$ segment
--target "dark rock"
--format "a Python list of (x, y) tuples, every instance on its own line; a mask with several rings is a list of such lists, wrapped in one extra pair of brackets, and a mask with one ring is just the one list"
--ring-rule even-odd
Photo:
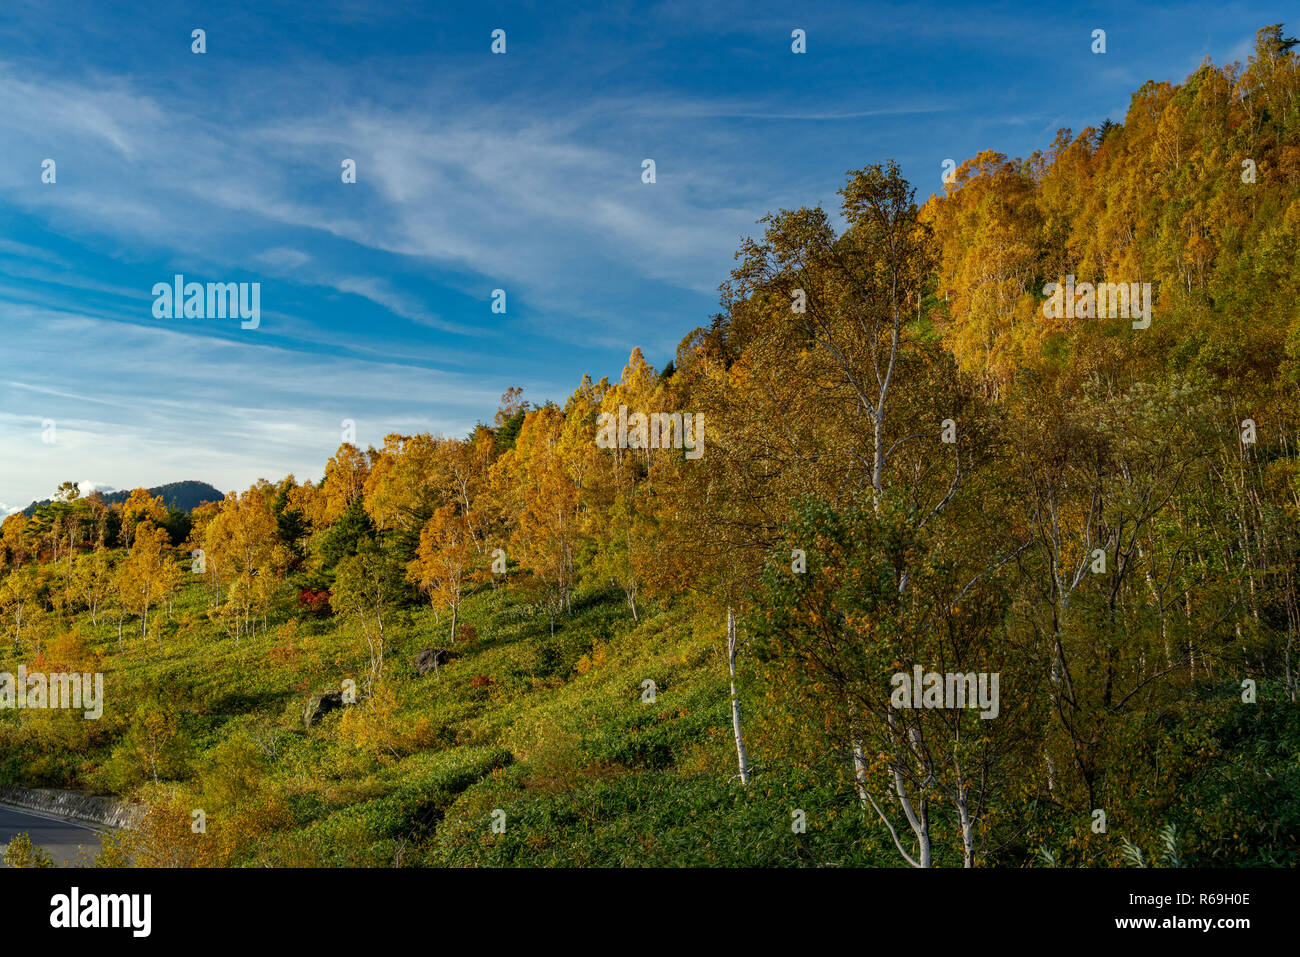
[(446, 663), (452, 654), (446, 649), (438, 648), (426, 648), (418, 653), (415, 658), (414, 665), (419, 674), (423, 675)]
[(303, 717), (305, 727), (310, 728), (329, 712), (340, 709), (344, 706), (343, 691), (330, 691), (319, 694), (313, 695), (305, 709)]

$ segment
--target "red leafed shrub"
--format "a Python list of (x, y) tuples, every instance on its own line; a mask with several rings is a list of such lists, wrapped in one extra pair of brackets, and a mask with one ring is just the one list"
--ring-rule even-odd
[(477, 632), (475, 627), (471, 624), (466, 623), (460, 625), (458, 629), (456, 640), (465, 644), (473, 643), (477, 638)]
[(327, 616), (331, 613), (330, 598), (330, 592), (323, 590), (315, 591), (309, 588), (305, 588), (298, 593), (298, 605), (304, 612), (321, 617)]
[(476, 688), (487, 687), (494, 683), (492, 678), (483, 674), (478, 674), (471, 680), (470, 685), (471, 688)]

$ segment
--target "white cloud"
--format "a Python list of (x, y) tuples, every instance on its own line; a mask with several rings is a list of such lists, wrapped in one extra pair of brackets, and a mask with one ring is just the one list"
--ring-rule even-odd
[(286, 247), (276, 247), (257, 254), (255, 258), (262, 262), (290, 273), (311, 261), (311, 256), (307, 253), (298, 249)]
[[(292, 471), (300, 478), (317, 477), (342, 440), (342, 419), (356, 421), (358, 445), (381, 445), (388, 431), (430, 431), (462, 436), (497, 403), (502, 388), (475, 376), (374, 359), (305, 353), (263, 344), (255, 333), (229, 340), (193, 333), (180, 326), (143, 327), (93, 320), (38, 307), (5, 305), (8, 351), (21, 356), (45, 355), (28, 381), (13, 370), (0, 386), (0, 493), (7, 502), (49, 498), (60, 483), (79, 473), (98, 476), (80, 485), (107, 488), (147, 487), (185, 479), (208, 481), (225, 491), (246, 488), (259, 478), (277, 479)], [(55, 422), (54, 443), (43, 442), (43, 421)], [(556, 383), (525, 383), (530, 393), (559, 388)]]

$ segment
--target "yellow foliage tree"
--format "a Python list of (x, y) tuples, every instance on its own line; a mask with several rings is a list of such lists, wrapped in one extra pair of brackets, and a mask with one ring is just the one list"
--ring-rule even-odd
[(278, 538), (274, 504), (275, 488), (264, 481), (239, 495), (230, 494), (221, 503), (216, 513), (204, 524), (202, 541), (205, 574), (210, 576), (217, 594), (225, 586), (225, 603), (211, 613), (225, 622), (228, 631), (237, 644), (243, 635), (255, 631), (257, 619), (265, 617), (286, 568), (292, 556)]
[(468, 524), (456, 504), (447, 504), (437, 509), (422, 530), (416, 557), (408, 566), (407, 578), (429, 595), (431, 603), (437, 611), (449, 610), (451, 617), (451, 640), (455, 641), (460, 605), (464, 589), (473, 576), (476, 552)]
[(140, 525), (146, 522), (160, 527), (167, 518), (167, 508), (160, 496), (151, 496), (147, 490), (138, 488), (133, 490), (127, 500), (121, 507), (121, 534), (124, 545), (131, 546)]
[(175, 559), (166, 530), (142, 522), (136, 528), (133, 545), (116, 573), (118, 595), (124, 609), (140, 617), (142, 638), (146, 636), (149, 612), (156, 605), (168, 599), (179, 584), (183, 574)]

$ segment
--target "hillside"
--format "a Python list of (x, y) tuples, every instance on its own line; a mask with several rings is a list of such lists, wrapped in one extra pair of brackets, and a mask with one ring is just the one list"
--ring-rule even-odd
[[(30, 664), (99, 663), (113, 692), (100, 722), (58, 712), (27, 712), (22, 723), (0, 719), (0, 781), (139, 795), (153, 808), (143, 831), (129, 836), (120, 850), (155, 865), (398, 866), (450, 865), (751, 866), (816, 864), (896, 866), (887, 835), (856, 811), (855, 797), (831, 761), (801, 769), (783, 764), (756, 766), (750, 788), (738, 786), (728, 725), (725, 649), (717, 622), (683, 608), (647, 613), (641, 624), (632, 623), (621, 596), (606, 589), (584, 591), (553, 636), (529, 604), (524, 581), (497, 590), (484, 586), (465, 602), (461, 619), (474, 633), (436, 673), (418, 674), (412, 662), (424, 647), (446, 647), (446, 624), (425, 607), (408, 610), (385, 663), (384, 689), (375, 705), (331, 712), (307, 729), (302, 716), (312, 695), (361, 678), (368, 666), (364, 646), (329, 619), (306, 615), (236, 642), (206, 621), (204, 586), (196, 581), (177, 593), (170, 618), (145, 642), (128, 637), (120, 648), (111, 622), (81, 622), (76, 632), (99, 637), (60, 639)], [(1300, 738), (1295, 708), (1269, 702), (1245, 724), (1222, 704), (1207, 712), (1189, 704), (1165, 720), (1195, 722), (1210, 754), (1241, 747), (1243, 734), (1258, 740), (1248, 773), (1212, 758), (1180, 779), (1200, 808), (1234, 796), (1202, 819), (1192, 817), (1183, 838), (1189, 863), (1213, 863), (1236, 837), (1244, 847), (1273, 845), (1296, 824), (1274, 803), (1271, 817), (1256, 816), (1264, 780), (1281, 801), (1296, 766), (1264, 742)], [(1034, 861), (1036, 848), (1024, 840), (1001, 848), (1000, 861)], [(748, 721), (780, 725), (781, 717), (756, 694)], [(505, 812), (506, 831), (490, 835), (495, 810)], [(804, 811), (808, 830), (792, 834), (793, 812)], [(206, 833), (190, 830), (196, 809), (205, 811)], [(656, 682), (655, 702), (643, 701), (646, 677)], [(1044, 809), (1023, 804), (1017, 813), (1038, 817)], [(936, 864), (961, 864), (942, 851)]]
[[(130, 643), (120, 651), (112, 635), (76, 653), (100, 656), (109, 686), (119, 690), (99, 723), (42, 714), (41, 743), (1, 721), (0, 777), (32, 784), (74, 784), (145, 797), (155, 809), (130, 850), (152, 849), (144, 863), (388, 866), (399, 864), (703, 864), (886, 863), (879, 841), (853, 817), (814, 824), (800, 841), (787, 841), (792, 806), (815, 815), (844, 801), (835, 784), (792, 772), (766, 772), (753, 790), (739, 791), (717, 772), (729, 761), (725, 671), (717, 641), (681, 612), (658, 614), (636, 627), (607, 590), (584, 593), (554, 637), (531, 613), (518, 582), (496, 592), (486, 586), (466, 602), (462, 619), (478, 633), (435, 673), (417, 674), (412, 661), (420, 648), (445, 645), (445, 630), (428, 609), (411, 609), (385, 663), (384, 691), (379, 706), (329, 713), (308, 730), (302, 716), (311, 693), (340, 688), (341, 679), (366, 672), (365, 650), (326, 619), (304, 618), (235, 643), (205, 622), (203, 587), (197, 582), (182, 589), (156, 643)], [(480, 840), (495, 808), (505, 810), (509, 827), (496, 843)], [(643, 702), (642, 681), (651, 675), (659, 688), (655, 703)], [(207, 834), (191, 833), (191, 813), (206, 811)], [(716, 840), (697, 840), (703, 828)]]
[[(147, 489), (148, 495), (161, 498), (165, 506), (189, 512), (203, 504), (222, 501), (224, 494), (208, 483), (192, 480), (187, 480), (154, 487)], [(118, 490), (101, 494), (106, 505), (121, 505), (127, 501), (131, 493), (125, 490)], [(22, 513), (30, 518), (41, 506), (52, 504), (52, 499), (45, 499), (31, 503)]]

